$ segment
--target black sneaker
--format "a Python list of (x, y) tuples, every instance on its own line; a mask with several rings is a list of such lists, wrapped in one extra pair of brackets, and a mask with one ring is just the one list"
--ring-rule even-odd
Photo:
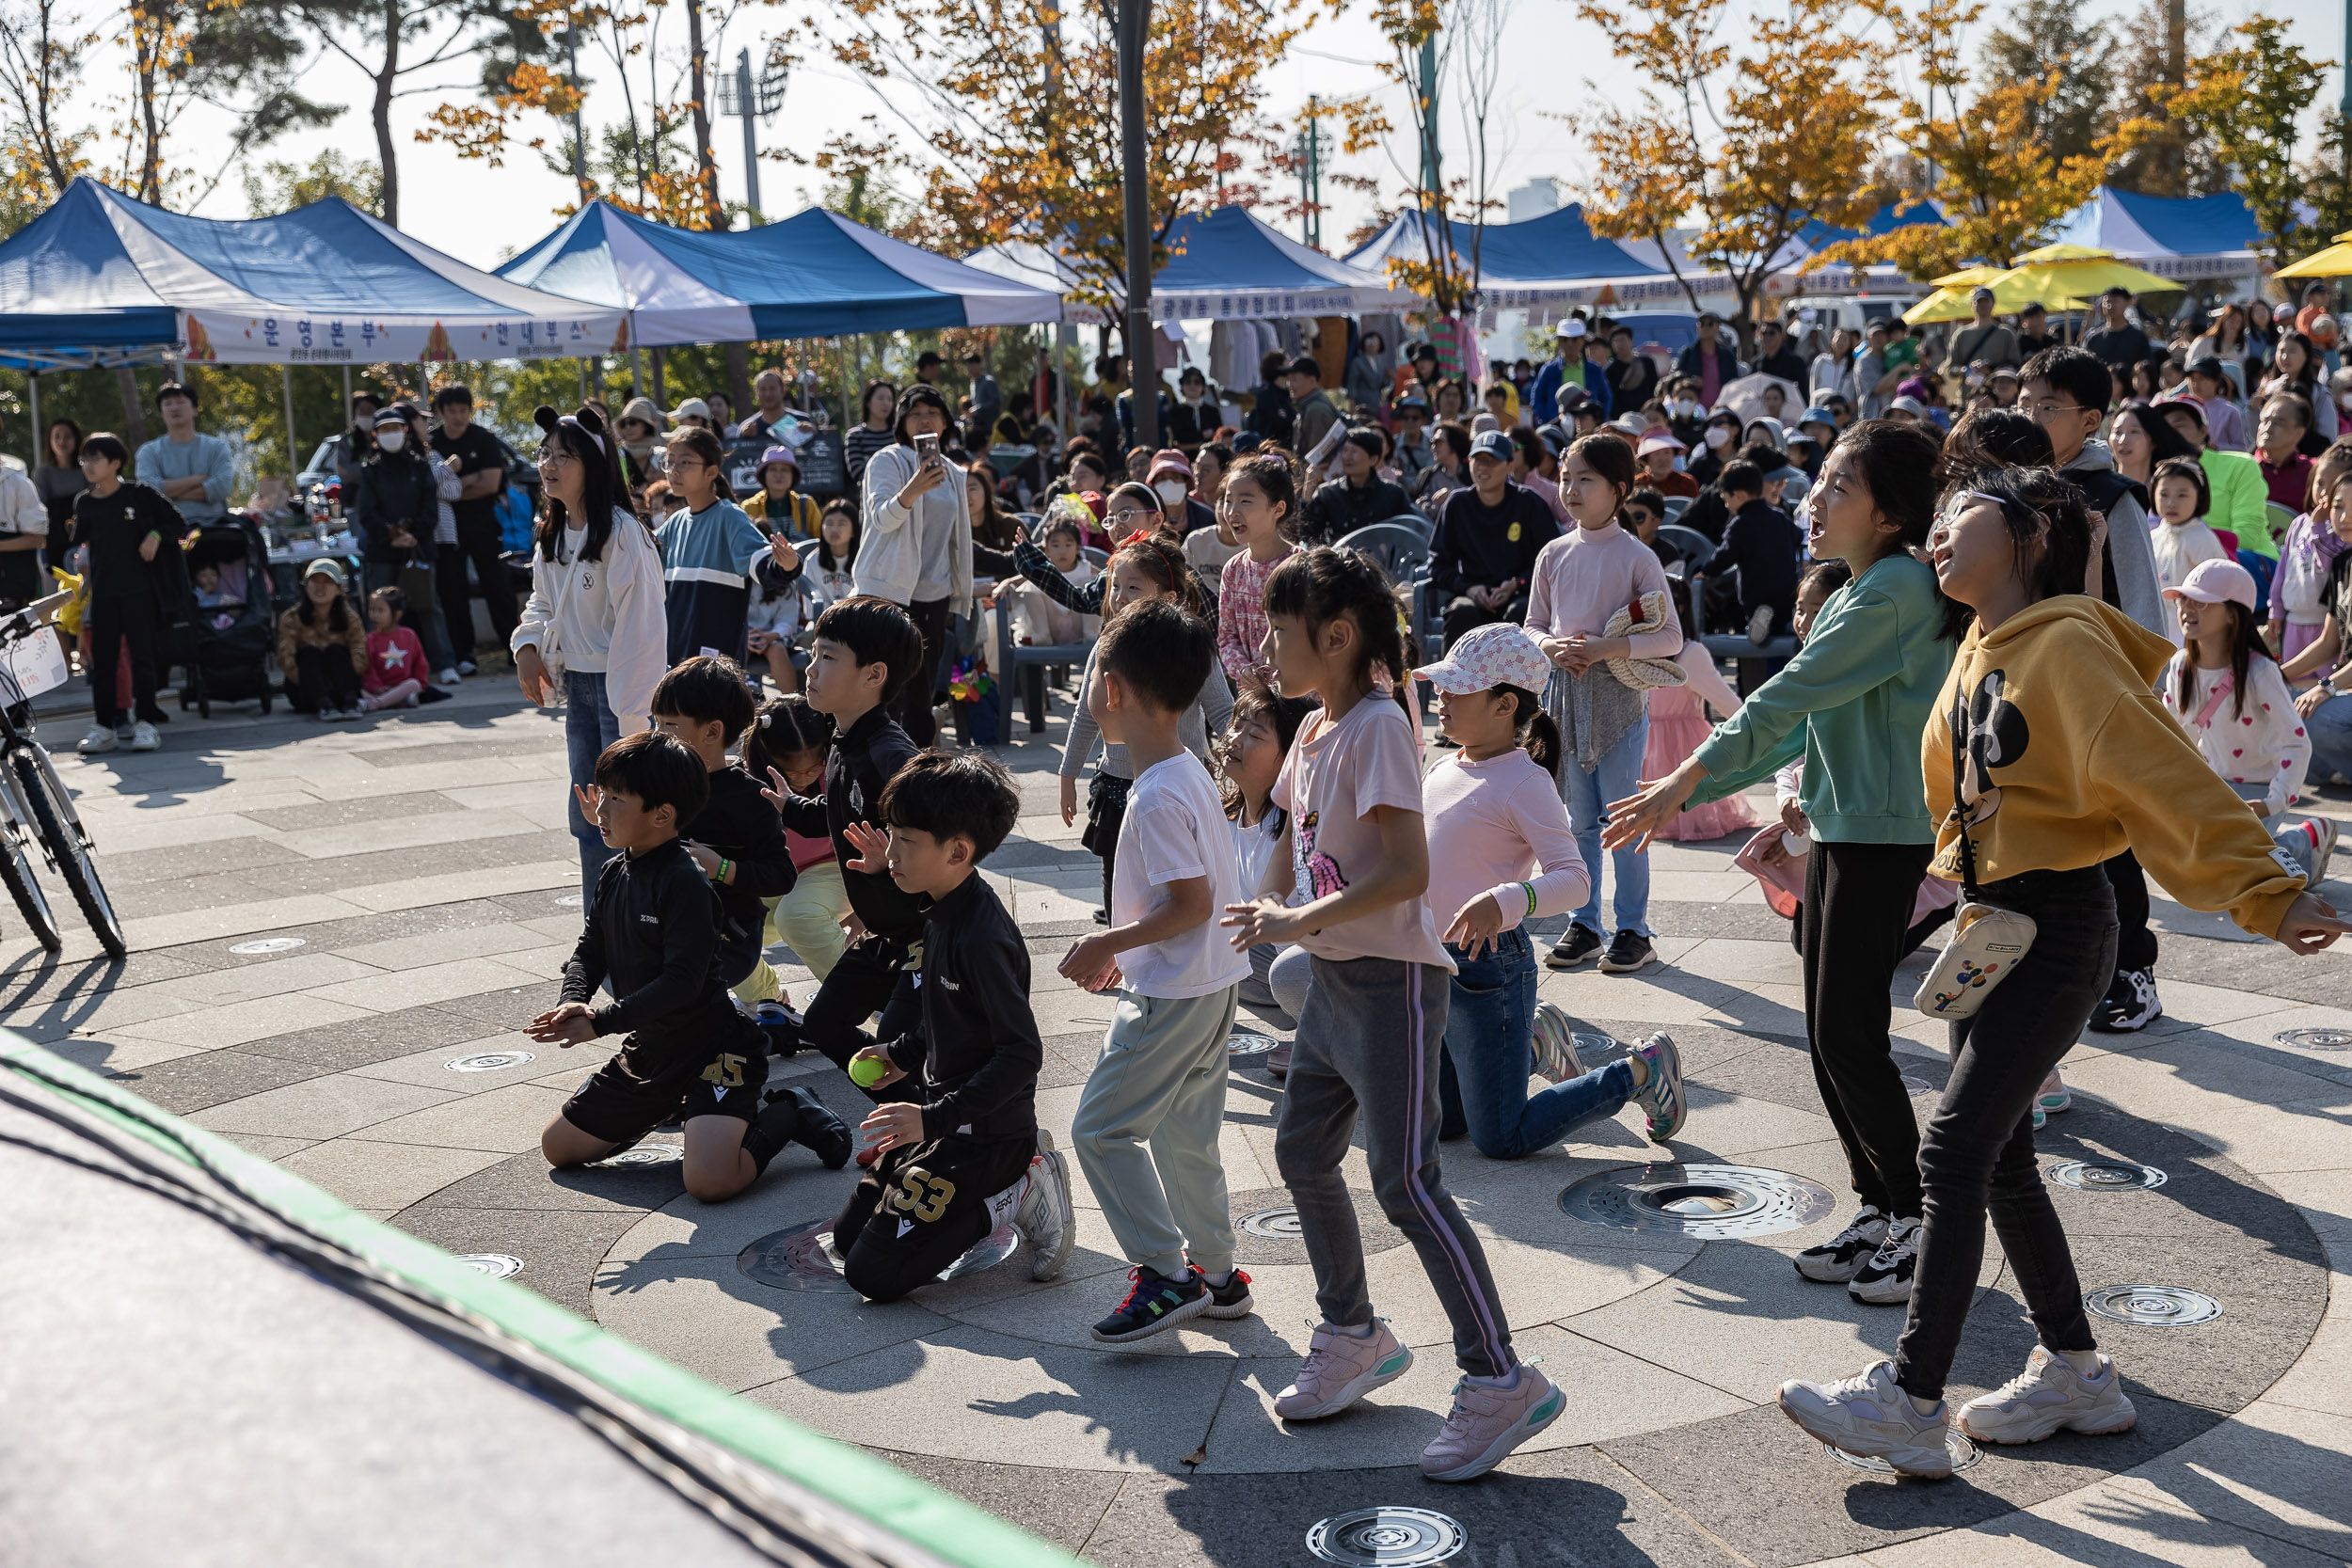
[(1828, 1241), (1799, 1252), (1793, 1259), (1797, 1272), (1806, 1279), (1827, 1283), (1848, 1283), (1871, 1260), (1886, 1235), (1889, 1218), (1874, 1206), (1865, 1205), (1844, 1229)]
[(1885, 1235), (1878, 1248), (1848, 1284), (1850, 1295), (1857, 1301), (1876, 1305), (1905, 1305), (1911, 1296), (1923, 1222), (1915, 1218), (1897, 1218), (1890, 1221)]
[(1211, 1292), (1197, 1269), (1189, 1269), (1182, 1281), (1165, 1278), (1147, 1267), (1138, 1266), (1129, 1271), (1130, 1290), (1112, 1314), (1090, 1327), (1095, 1341), (1122, 1344), (1151, 1337), (1207, 1310), (1212, 1306)]
[(800, 1143), (817, 1154), (826, 1169), (836, 1170), (845, 1167), (854, 1148), (854, 1141), (846, 1123), (807, 1090), (787, 1085), (769, 1090), (763, 1103), (770, 1106), (787, 1101), (797, 1108), (797, 1121), (791, 1132), (791, 1141)]
[(1092, 912), (1093, 923), (1108, 927), (1110, 921), (1109, 911), (1104, 908), (1097, 908)]
[(760, 1003), (755, 1010), (754, 1021), (766, 1037), (768, 1055), (786, 1059), (803, 1048), (803, 1016), (785, 1003), (769, 999)]
[(1602, 939), (1597, 932), (1582, 926), (1572, 924), (1568, 931), (1547, 954), (1544, 961), (1548, 967), (1564, 970), (1576, 968), (1597, 956), (1602, 948)]
[(1222, 1320), (1234, 1320), (1249, 1315), (1255, 1305), (1249, 1289), (1251, 1277), (1245, 1272), (1236, 1267), (1223, 1286), (1209, 1283), (1201, 1276), (1209, 1291), (1210, 1305), (1202, 1315)]
[(2109, 990), (2095, 1009), (2089, 1026), (2092, 1031), (2115, 1033), (2137, 1032), (2163, 1014), (2151, 970), (2118, 970)]
[(1625, 929), (1618, 932), (1599, 959), (1598, 967), (1601, 972), (1614, 974), (1628, 974), (1637, 972), (1655, 961), (1656, 956), (1650, 940), (1632, 930)]

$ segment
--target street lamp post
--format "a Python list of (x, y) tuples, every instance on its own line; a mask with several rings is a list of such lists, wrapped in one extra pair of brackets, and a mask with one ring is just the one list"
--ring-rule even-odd
[(1159, 383), (1152, 318), (1152, 253), (1145, 106), (1143, 97), (1143, 57), (1149, 24), (1150, 0), (1119, 0), (1118, 67), (1121, 119), (1122, 167), (1127, 269), (1125, 337), (1131, 370), (1130, 383), (1136, 440), (1150, 450), (1159, 447), (1157, 395)]

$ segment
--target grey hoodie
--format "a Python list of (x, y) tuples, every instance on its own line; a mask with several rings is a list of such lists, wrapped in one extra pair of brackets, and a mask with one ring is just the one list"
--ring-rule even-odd
[[(2121, 608), (2135, 623), (2158, 635), (2169, 637), (2169, 624), (2161, 596), (2145, 510), (2137, 499), (2126, 495), (2106, 513), (2108, 556), (2113, 565)], [(2066, 467), (2067, 471), (2114, 471), (2115, 466), (2106, 443), (2091, 438)]]

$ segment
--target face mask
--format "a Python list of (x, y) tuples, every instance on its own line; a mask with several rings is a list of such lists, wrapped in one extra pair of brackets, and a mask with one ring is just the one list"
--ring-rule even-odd
[(376, 441), (380, 448), (389, 452), (397, 452), (404, 448), (407, 432), (397, 427), (382, 429), (376, 433)]
[(1708, 429), (1705, 433), (1706, 445), (1711, 449), (1720, 450), (1727, 446), (1731, 438), (1731, 433), (1724, 427), (1716, 426)]
[(1182, 505), (1186, 499), (1188, 493), (1187, 488), (1183, 482), (1175, 480), (1163, 480), (1152, 487), (1164, 502), (1170, 507)]
[(1682, 399), (1677, 401), (1673, 406), (1677, 417), (1687, 419), (1696, 415), (1697, 405), (1694, 400)]

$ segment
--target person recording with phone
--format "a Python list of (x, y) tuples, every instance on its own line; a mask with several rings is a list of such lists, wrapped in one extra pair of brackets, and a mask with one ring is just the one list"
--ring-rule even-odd
[(855, 590), (904, 607), (922, 636), (922, 662), (898, 697), (898, 721), (919, 749), (930, 746), (938, 733), (933, 712), (947, 630), (954, 615), (968, 609), (973, 584), (972, 534), (967, 491), (960, 471), (941, 451), (941, 438), (949, 427), (950, 412), (942, 395), (924, 385), (909, 388), (897, 408), (896, 443), (874, 454), (866, 468), (861, 541), (854, 565)]

